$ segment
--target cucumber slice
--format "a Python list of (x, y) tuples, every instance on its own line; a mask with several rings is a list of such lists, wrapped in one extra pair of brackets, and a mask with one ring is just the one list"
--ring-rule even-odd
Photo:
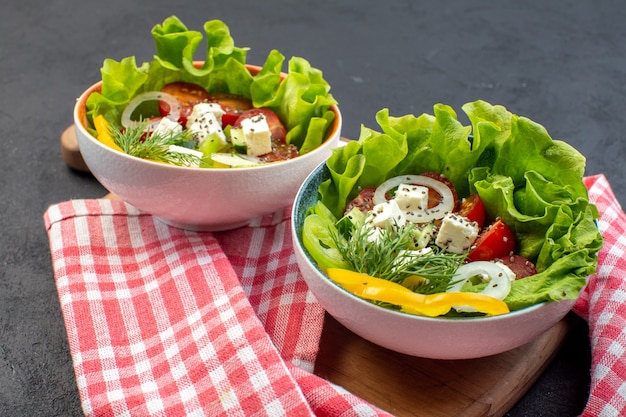
[(263, 164), (263, 162), (257, 158), (252, 157), (235, 153), (215, 153), (211, 155), (211, 159), (216, 163), (222, 166), (231, 167), (248, 167), (255, 166)]
[(231, 143), (234, 149), (238, 152), (243, 154), (247, 154), (247, 144), (245, 140), (245, 136), (242, 128), (231, 127), (230, 131), (230, 135)]

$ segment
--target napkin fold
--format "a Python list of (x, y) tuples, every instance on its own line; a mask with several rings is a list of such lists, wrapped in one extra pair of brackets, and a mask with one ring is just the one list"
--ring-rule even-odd
[[(55, 280), (67, 332), (82, 408), (87, 416), (175, 416), (186, 415), (209, 416), (387, 416), (391, 415), (312, 373), (325, 316), (299, 273), (292, 247), (288, 208), (255, 220), (249, 226), (225, 232), (197, 233), (169, 227), (120, 200), (73, 200), (50, 206), (43, 217), (49, 238)], [(590, 277), (573, 310), (589, 322), (592, 352), (591, 391), (583, 416), (613, 416), (626, 414), (626, 367), (623, 360), (626, 347), (626, 259), (626, 218), (604, 175), (584, 178), (591, 199), (600, 209), (599, 228), (605, 238), (597, 273)]]

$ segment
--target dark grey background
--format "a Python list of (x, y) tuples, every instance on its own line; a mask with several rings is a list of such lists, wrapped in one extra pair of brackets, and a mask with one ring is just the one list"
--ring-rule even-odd
[[(475, 1), (467, 2), (367, 0), (301, 2), (296, 0), (236, 1), (134, 1), (4, 0), (0, 20), (0, 185), (0, 416), (61, 416), (82, 415), (54, 282), (42, 216), (48, 205), (74, 198), (101, 197), (106, 191), (90, 177), (68, 169), (60, 156), (59, 136), (72, 122), (73, 103), (82, 90), (98, 80), (103, 59), (135, 55), (139, 62), (151, 59), (154, 52), (150, 29), (169, 15), (177, 14), (189, 28), (200, 30), (207, 19), (222, 19), (229, 25), (238, 46), (250, 46), (249, 63), (263, 62), (270, 49), (277, 49), (287, 56), (304, 56), (315, 66), (323, 70), (344, 115), (344, 137), (357, 138), (362, 124), (375, 128), (374, 115), (380, 108), (389, 107), (392, 115), (430, 113), (435, 102), (450, 104), (460, 112), (461, 104), (481, 98), (544, 124), (554, 138), (568, 141), (588, 157), (587, 174), (605, 173), (622, 203), (626, 202), (626, 147), (623, 141), (626, 105), (626, 4), (622, 1)], [(584, 407), (589, 381), (589, 350), (586, 324), (581, 319), (557, 359), (508, 416), (574, 416)]]

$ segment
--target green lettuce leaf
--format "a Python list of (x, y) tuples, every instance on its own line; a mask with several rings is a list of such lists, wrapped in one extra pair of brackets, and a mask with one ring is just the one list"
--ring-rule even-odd
[(349, 199), (356, 197), (361, 188), (378, 185), (388, 178), (408, 173), (413, 174), (434, 171), (444, 174), (454, 185), (461, 198), (477, 192), (485, 204), (488, 216), (493, 219), (500, 217), (516, 234), (518, 252), (535, 263), (539, 273), (534, 276), (514, 281), (506, 301), (511, 309), (518, 309), (541, 302), (576, 298), (586, 281), (586, 277), (595, 272), (598, 251), (603, 243), (595, 222), (599, 215), (596, 207), (590, 203), (582, 180), (586, 159), (575, 149), (564, 142), (552, 139), (544, 127), (528, 119), (511, 113), (502, 106), (476, 101), (462, 106), (472, 125), (463, 127), (452, 108), (442, 104), (435, 105), (433, 115), (390, 117), (387, 109), (380, 110), (375, 117), (382, 131), (362, 127), (359, 139), (342, 148), (335, 149), (326, 164), (331, 173), (331, 179), (322, 184), (319, 190), (320, 200), (339, 218)]
[[(160, 24), (154, 26), (151, 32), (155, 42), (156, 54), (151, 62), (137, 65), (134, 57), (128, 57), (118, 61), (106, 58), (101, 69), (102, 81), (102, 92), (91, 94), (87, 101), (87, 116), (91, 122), (95, 116), (102, 114), (112, 123), (120, 125), (120, 116), (129, 101), (140, 93), (159, 90), (166, 84), (176, 81), (192, 82), (201, 86), (211, 93), (230, 93), (251, 99), (256, 107), (267, 107), (275, 111), (288, 130), (287, 141), (297, 146), (302, 154), (316, 148), (323, 142), (335, 116), (330, 107), (337, 103), (330, 93), (330, 86), (323, 76), (321, 71), (311, 66), (308, 61), (300, 57), (292, 57), (288, 62), (286, 76), (281, 83), (281, 72), (285, 58), (278, 50), (272, 50), (261, 67), (261, 71), (253, 77), (246, 67), (247, 48), (236, 47), (227, 25), (219, 20), (208, 20), (203, 27), (204, 33), (190, 30), (175, 16), (170, 16)], [(206, 38), (206, 49), (203, 60), (198, 68), (194, 64), (194, 57), (202, 55), (197, 50)]]

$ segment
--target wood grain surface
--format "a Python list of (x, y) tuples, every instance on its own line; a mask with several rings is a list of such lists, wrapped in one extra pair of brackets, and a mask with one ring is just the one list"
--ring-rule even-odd
[(436, 360), (414, 357), (397, 353), (373, 344), (351, 332), (327, 314), (315, 369), (316, 374), (337, 384), (383, 409), (399, 417), (409, 416), (418, 417), (502, 417), (526, 392), (550, 363), (562, 345), (573, 324), (573, 317), (568, 316), (531, 343), (511, 351), (488, 357), (468, 360)]

